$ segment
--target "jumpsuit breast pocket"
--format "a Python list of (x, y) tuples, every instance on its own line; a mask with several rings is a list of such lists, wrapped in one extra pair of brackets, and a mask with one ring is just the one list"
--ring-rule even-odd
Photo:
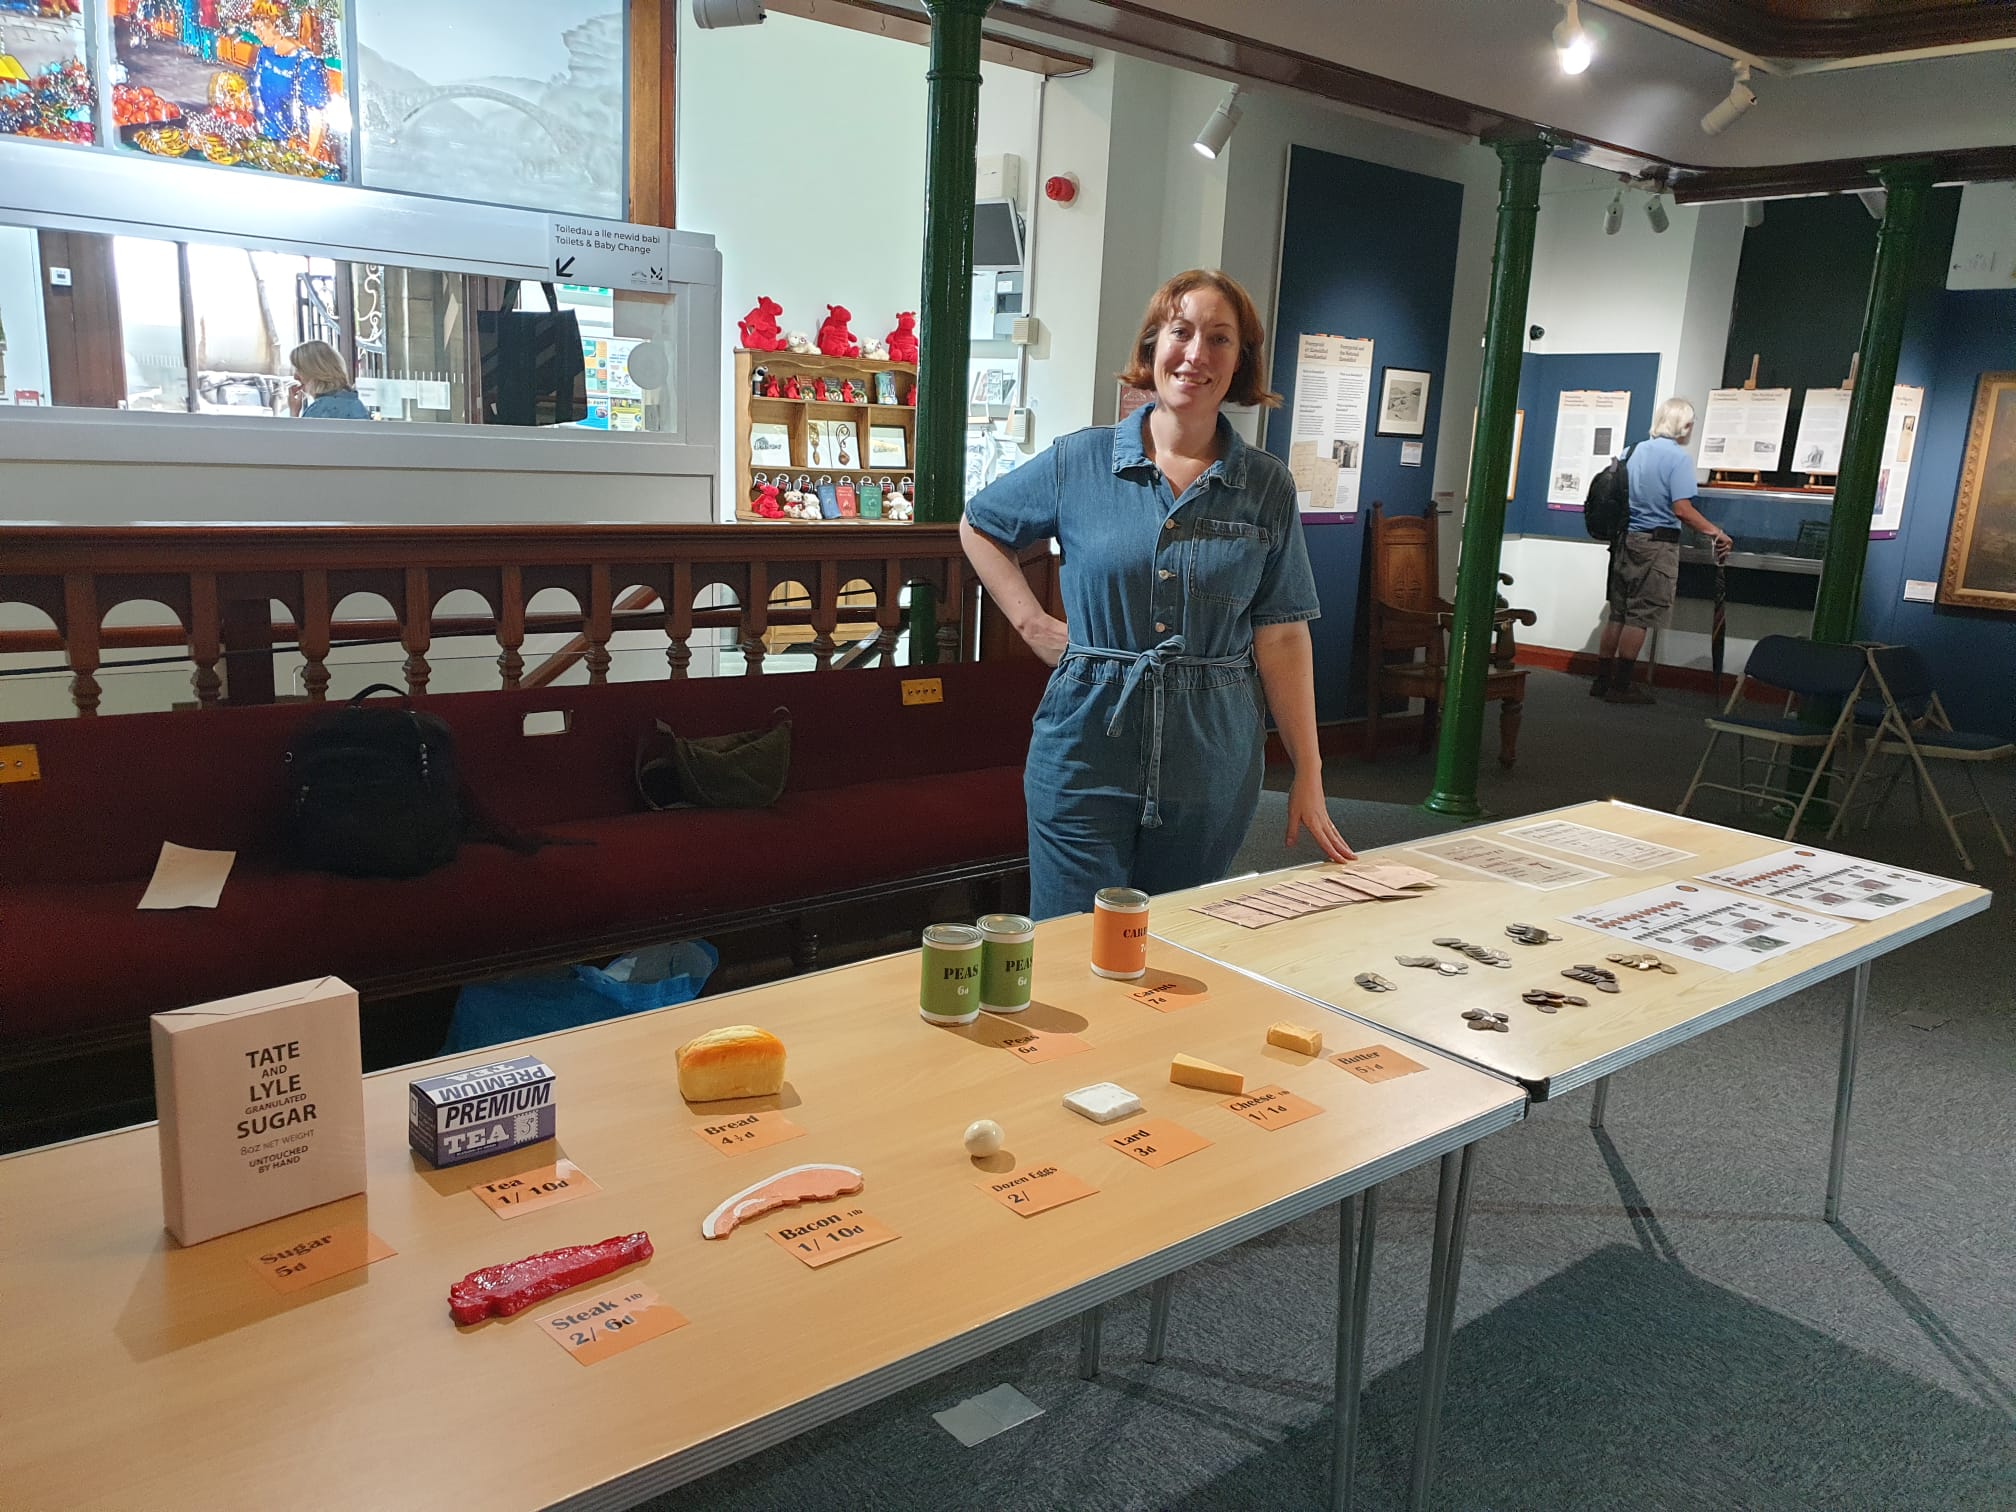
[(1271, 533), (1262, 526), (1242, 521), (1202, 518), (1197, 523), (1191, 564), (1190, 591), (1193, 596), (1244, 606), (1250, 603), (1258, 590), (1271, 545)]

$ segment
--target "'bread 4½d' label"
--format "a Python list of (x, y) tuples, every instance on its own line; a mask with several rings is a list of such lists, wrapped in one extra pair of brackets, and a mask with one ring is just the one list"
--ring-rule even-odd
[(451, 1166), (555, 1137), (557, 1126), (554, 1072), (536, 1057), (527, 1056), (418, 1080), (409, 1085), (409, 1146), (436, 1167)]

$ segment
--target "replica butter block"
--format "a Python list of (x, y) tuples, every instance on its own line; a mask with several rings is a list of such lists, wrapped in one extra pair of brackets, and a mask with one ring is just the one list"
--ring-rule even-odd
[(1173, 1084), (1214, 1092), (1236, 1095), (1245, 1092), (1243, 1075), (1212, 1063), (1178, 1053), (1172, 1062), (1169, 1078)]
[(557, 1126), (554, 1072), (535, 1057), (526, 1056), (414, 1081), (409, 1084), (409, 1146), (436, 1167), (451, 1166), (555, 1137)]
[(154, 1015), (150, 1024), (158, 1114), (165, 1226), (181, 1244), (189, 1245), (366, 1190), (364, 1119), (357, 993), (339, 978), (329, 977)]
[(1143, 1105), (1139, 1097), (1116, 1084), (1109, 1082), (1089, 1085), (1066, 1094), (1062, 1102), (1066, 1108), (1099, 1124), (1105, 1124), (1143, 1112)]
[(1322, 1048), (1322, 1035), (1320, 1031), (1283, 1021), (1270, 1025), (1266, 1037), (1266, 1043), (1311, 1056), (1320, 1055)]

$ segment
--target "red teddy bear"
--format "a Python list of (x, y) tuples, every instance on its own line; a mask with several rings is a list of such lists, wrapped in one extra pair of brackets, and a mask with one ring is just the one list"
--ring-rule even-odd
[(745, 349), (755, 351), (778, 351), (786, 349), (786, 340), (779, 328), (777, 317), (782, 311), (781, 305), (766, 296), (759, 296), (757, 304), (738, 324), (741, 341)]
[(896, 328), (889, 333), (886, 342), (890, 359), (898, 362), (915, 363), (919, 356), (919, 348), (916, 332), (916, 312), (898, 312)]
[(763, 518), (780, 519), (784, 517), (780, 499), (780, 490), (775, 484), (759, 484), (759, 498), (753, 503), (752, 512)]
[(859, 357), (859, 343), (848, 328), (852, 313), (843, 306), (828, 305), (829, 313), (818, 332), (817, 343), (822, 354), (838, 357)]

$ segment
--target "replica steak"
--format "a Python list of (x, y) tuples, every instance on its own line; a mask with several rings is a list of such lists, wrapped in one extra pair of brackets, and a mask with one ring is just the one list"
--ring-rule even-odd
[(489, 1316), (507, 1317), (549, 1297), (633, 1263), (649, 1259), (654, 1252), (648, 1233), (642, 1231), (592, 1244), (565, 1247), (475, 1271), (450, 1287), (449, 1300), (451, 1315), (457, 1324), (473, 1324)]

